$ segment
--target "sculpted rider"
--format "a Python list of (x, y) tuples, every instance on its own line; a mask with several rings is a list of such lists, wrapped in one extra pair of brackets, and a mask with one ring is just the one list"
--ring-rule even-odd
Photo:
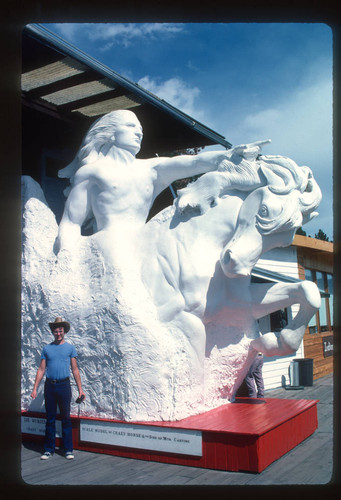
[[(43, 322), (45, 308), (68, 310), (79, 324), (87, 392), (87, 410), (122, 420), (176, 420), (214, 408), (233, 398), (257, 351), (269, 356), (289, 355), (298, 349), (309, 321), (320, 307), (320, 294), (314, 282), (286, 283), (251, 283), (251, 270), (262, 255), (273, 248), (290, 245), (296, 229), (314, 217), (322, 194), (309, 169), (279, 155), (258, 158), (262, 141), (224, 151), (205, 152), (196, 156), (186, 155), (170, 158), (135, 159), (142, 142), (142, 127), (133, 112), (117, 111), (101, 117), (89, 130), (74, 161), (58, 174), (69, 179), (71, 184), (57, 239), (60, 251), (56, 260), (51, 250), (51, 234), (41, 222), (39, 208), (55, 224), (50, 209), (33, 198), (26, 203), (24, 222), (27, 234), (23, 242), (23, 325), (29, 321), (39, 325)], [(206, 174), (182, 191), (177, 202), (147, 224), (146, 219), (155, 197), (174, 180), (199, 174)], [(297, 303), (300, 309), (289, 324), (279, 332), (269, 332), (259, 336), (257, 319)], [(29, 330), (23, 332), (25, 356), (32, 359), (39, 343)], [(91, 236), (81, 238), (81, 227), (94, 218), (97, 226)], [(58, 382), (57, 391), (65, 383), (68, 373), (47, 376)], [(45, 364), (43, 359), (31, 397), (35, 397)], [(48, 249), (48, 262), (42, 249)]]
[(71, 188), (60, 224), (56, 250), (73, 249), (81, 234), (81, 227), (88, 218), (94, 215), (98, 231), (113, 231), (115, 235), (123, 231), (129, 236), (136, 233), (139, 228), (144, 225), (150, 209), (156, 197), (175, 180), (215, 170), (224, 159), (230, 158), (233, 150), (225, 151), (204, 152), (195, 156), (183, 155), (170, 158), (164, 157), (157, 157), (149, 159), (136, 159), (135, 155), (139, 152), (143, 135), (141, 124), (133, 112), (125, 110), (111, 112), (97, 120), (89, 130), (75, 159), (71, 164), (59, 172), (59, 177), (70, 177)]

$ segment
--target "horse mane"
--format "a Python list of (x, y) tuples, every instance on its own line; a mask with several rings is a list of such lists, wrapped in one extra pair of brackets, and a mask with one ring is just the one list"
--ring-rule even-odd
[(285, 195), (297, 190), (298, 197), (297, 198), (298, 203), (291, 202), (284, 204), (281, 215), (275, 220), (266, 219), (257, 214), (256, 219), (256, 225), (263, 235), (288, 230), (299, 227), (319, 214), (314, 211), (320, 203), (322, 196), (320, 189), (313, 176), (311, 169), (306, 166), (299, 166), (292, 160), (286, 157), (280, 156), (273, 156), (267, 155), (260, 158), (260, 168), (266, 180), (269, 189), (273, 194)]
[(255, 160), (250, 161), (237, 154), (232, 154), (231, 159), (224, 159), (219, 165), (217, 172), (221, 172), (229, 178), (230, 188), (246, 191), (252, 190), (259, 185), (260, 180), (258, 170), (259, 166)]
[[(236, 154), (232, 154), (231, 158), (223, 160), (220, 164), (217, 171), (210, 172), (203, 174), (200, 178), (178, 191), (179, 196), (195, 194), (195, 198), (200, 202), (204, 203), (213, 198), (223, 198), (232, 190), (251, 192), (258, 188), (267, 186), (272, 193), (280, 195), (288, 194), (294, 190), (298, 190), (298, 206), (292, 203), (284, 207), (280, 218), (276, 220), (266, 220), (257, 215), (257, 225), (262, 232), (268, 234), (278, 231), (301, 226), (316, 215), (315, 208), (319, 205), (322, 195), (310, 169), (305, 166), (299, 166), (289, 158), (277, 155), (260, 155), (257, 159), (249, 161)], [(209, 204), (208, 209), (215, 205)]]

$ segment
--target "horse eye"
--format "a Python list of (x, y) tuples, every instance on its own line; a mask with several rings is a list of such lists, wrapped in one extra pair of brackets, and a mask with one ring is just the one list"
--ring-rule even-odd
[(260, 216), (264, 217), (268, 216), (269, 213), (268, 210), (267, 206), (263, 205), (262, 205), (259, 210), (259, 212), (258, 212)]

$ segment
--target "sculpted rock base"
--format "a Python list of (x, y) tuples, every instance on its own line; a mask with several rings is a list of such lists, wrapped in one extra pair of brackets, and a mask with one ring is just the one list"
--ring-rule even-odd
[[(72, 325), (68, 338), (77, 348), (83, 388), (87, 397), (80, 410), (83, 415), (132, 421), (176, 420), (215, 408), (232, 400), (258, 350), (269, 356), (285, 355), (296, 351), (301, 343), (306, 326), (321, 305), (319, 293), (315, 283), (251, 283), (251, 270), (263, 253), (276, 247), (291, 245), (296, 229), (316, 216), (321, 193), (308, 167), (300, 167), (290, 159), (278, 156), (258, 156), (259, 149), (243, 145), (244, 159), (232, 150), (229, 162), (222, 170), (205, 174), (181, 193), (175, 203), (145, 225), (141, 217), (136, 219), (127, 211), (124, 216), (111, 213), (115, 204), (105, 207), (101, 205), (115, 189), (115, 184), (109, 183), (93, 207), (95, 212), (101, 206), (100, 229), (91, 236), (81, 236), (70, 206), (78, 200), (76, 186), (68, 199), (61, 232), (39, 186), (30, 178), (23, 178), (22, 348), (22, 404), (25, 409), (42, 410), (42, 388), (39, 396), (31, 403), (30, 394), (42, 347), (53, 340), (47, 326), (51, 318), (61, 315)], [(299, 304), (298, 312), (280, 332), (258, 333), (257, 319), (293, 304)], [(80, 195), (84, 195), (90, 179), (79, 178)], [(57, 249), (61, 234), (66, 242)], [(194, 160), (173, 159), (176, 164)], [(117, 167), (110, 164), (112, 176)], [(253, 155), (247, 159), (249, 149)]]
[[(30, 395), (43, 346), (53, 340), (47, 325), (51, 318), (61, 313), (71, 324), (71, 330), (66, 336), (77, 349), (83, 388), (87, 398), (81, 406), (81, 415), (128, 420), (175, 420), (213, 408), (228, 401), (248, 354), (250, 338), (232, 326), (229, 333), (225, 328), (224, 335), (232, 339), (233, 347), (213, 348), (201, 366), (182, 330), (173, 325), (167, 328), (159, 321), (155, 307), (136, 274), (137, 258), (130, 269), (126, 267), (124, 280), (119, 267), (114, 269), (105, 262), (95, 235), (81, 239), (77, 252), (71, 253), (61, 251), (56, 258), (53, 248), (58, 232), (58, 227), (53, 214), (47, 205), (39, 185), (30, 178), (23, 178), (23, 212), (22, 314), (22, 405), (24, 409), (43, 411), (43, 385), (39, 388), (38, 397), (32, 401)], [(77, 412), (79, 407), (73, 403), (73, 413)]]
[[(43, 405), (42, 386), (38, 397), (31, 402), (30, 395), (42, 347), (53, 340), (47, 326), (53, 317), (62, 316), (72, 325), (67, 337), (77, 348), (83, 389), (87, 396), (81, 408), (74, 406), (71, 411), (90, 416), (128, 420), (176, 420), (211, 409), (232, 400), (258, 350), (269, 356), (295, 352), (302, 340), (307, 323), (319, 307), (320, 297), (315, 284), (251, 283), (251, 270), (263, 253), (277, 246), (291, 245), (296, 229), (315, 216), (322, 195), (309, 167), (301, 167), (286, 157), (260, 155), (261, 148), (268, 140), (237, 146), (227, 151), (208, 151), (193, 155), (137, 159), (143, 135), (141, 123), (130, 110), (117, 110), (101, 117), (91, 125), (73, 161), (57, 174), (70, 180), (63, 216), (58, 226), (39, 186), (31, 178), (23, 177), (22, 330), (22, 404), (25, 409), (41, 410)], [(180, 192), (174, 204), (145, 224), (149, 212), (157, 196), (175, 180), (205, 174)], [(294, 303), (300, 306), (297, 316), (279, 333), (269, 332), (259, 336), (257, 319)], [(81, 236), (85, 226), (95, 228), (92, 236)]]

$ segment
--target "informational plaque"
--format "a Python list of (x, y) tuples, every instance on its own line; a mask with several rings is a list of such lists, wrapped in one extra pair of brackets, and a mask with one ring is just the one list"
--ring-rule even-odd
[(195, 430), (177, 429), (153, 426), (149, 426), (133, 424), (124, 424), (111, 422), (90, 420), (80, 420), (80, 437), (81, 441), (139, 449), (153, 451), (166, 452), (196, 456), (202, 456), (202, 432)]
[[(45, 429), (46, 419), (42, 418), (33, 417), (25, 416), (21, 416), (21, 423), (22, 433), (45, 436)], [(61, 421), (56, 420), (56, 437), (58, 438), (62, 437)]]

